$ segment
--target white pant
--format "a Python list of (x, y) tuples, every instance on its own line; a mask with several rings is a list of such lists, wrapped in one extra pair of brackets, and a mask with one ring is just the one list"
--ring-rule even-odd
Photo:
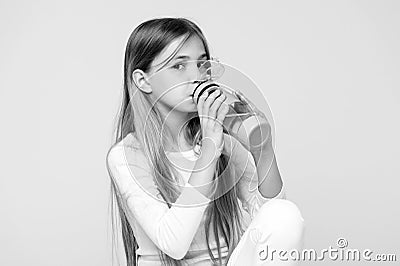
[[(272, 199), (262, 205), (257, 214), (251, 222), (233, 252), (227, 263), (227, 266), (243, 266), (241, 265), (251, 266), (255, 265), (288, 266), (299, 265), (299, 263), (292, 259), (294, 252), (289, 252), (294, 249), (300, 253), (303, 247), (305, 226), (304, 220), (297, 206), (293, 202), (283, 199)], [(281, 252), (286, 250), (286, 254)]]

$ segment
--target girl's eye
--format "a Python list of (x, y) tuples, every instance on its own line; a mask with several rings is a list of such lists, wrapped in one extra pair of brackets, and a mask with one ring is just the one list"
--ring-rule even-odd
[(178, 63), (174, 65), (171, 67), (178, 70), (181, 70), (185, 67), (184, 64), (180, 63)]
[(197, 65), (198, 69), (200, 69), (201, 72), (207, 71), (211, 66), (210, 62), (206, 60), (200, 60)]
[(200, 68), (200, 67), (203, 68), (207, 65), (206, 63), (208, 62), (205, 60), (199, 60), (197, 64), (197, 67)]

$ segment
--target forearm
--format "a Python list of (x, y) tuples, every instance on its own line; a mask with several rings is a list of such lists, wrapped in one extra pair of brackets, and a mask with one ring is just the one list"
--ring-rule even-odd
[(257, 168), (259, 190), (262, 195), (267, 198), (272, 198), (276, 196), (281, 190), (282, 186), (282, 180), (278, 169), (275, 155), (273, 150), (272, 143), (271, 138), (261, 150), (251, 151)]
[(206, 197), (211, 199), (215, 189), (217, 180), (213, 180), (214, 175), (218, 158), (213, 159), (213, 150), (207, 149), (202, 149), (202, 153), (196, 162), (194, 168), (190, 177), (189, 178), (188, 182)]

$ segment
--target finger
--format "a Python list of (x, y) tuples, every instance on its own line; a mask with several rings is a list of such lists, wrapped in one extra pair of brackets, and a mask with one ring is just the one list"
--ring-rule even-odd
[(201, 95), (199, 98), (199, 100), (197, 104), (198, 115), (199, 115), (201, 125), (203, 122), (204, 114), (203, 110), (204, 104), (206, 97), (206, 95)]
[(238, 91), (235, 91), (236, 96), (250, 108), (250, 110), (266, 120), (268, 120), (266, 116), (253, 102), (240, 91), (236, 90)]
[(224, 100), (223, 103), (222, 102), (220, 109), (219, 107), (217, 117), (218, 123), (220, 123), (222, 125), (225, 118), (229, 110), (229, 106)]
[(240, 91), (236, 91), (236, 95), (238, 96), (239, 100), (240, 100), (246, 104), (250, 106), (250, 108), (254, 109), (255, 107), (255, 105)]
[[(209, 116), (214, 119), (216, 119), (217, 112), (220, 107), (222, 103), (226, 98), (226, 96), (220, 89), (209, 96), (214, 97), (214, 100), (210, 108), (209, 112)], [(211, 95), (213, 95), (216, 94), (215, 97)]]
[(208, 96), (204, 103), (203, 109), (203, 113), (206, 117), (204, 118), (214, 118), (215, 120), (215, 114), (214, 116), (210, 116), (210, 108), (216, 98), (216, 94), (217, 96), (220, 92), (220, 90), (216, 90), (209, 95)]

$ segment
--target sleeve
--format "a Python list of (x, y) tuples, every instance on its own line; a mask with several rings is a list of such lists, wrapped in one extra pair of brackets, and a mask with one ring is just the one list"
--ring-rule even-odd
[(243, 209), (250, 215), (251, 221), (255, 217), (262, 205), (268, 201), (275, 198), (286, 199), (286, 193), (284, 181), (282, 179), (282, 186), (280, 192), (275, 196), (271, 198), (267, 198), (262, 195), (258, 189), (258, 177), (256, 165), (253, 157), (250, 151), (247, 150), (241, 143), (231, 136), (226, 136), (230, 138), (229, 141), (232, 141), (229, 147), (231, 147), (230, 158), (234, 167), (235, 178), (240, 179), (236, 182), (239, 187), (239, 193), (238, 197), (242, 204)]
[(134, 160), (127, 160), (127, 155), (126, 148), (120, 147), (113, 147), (107, 155), (107, 162), (118, 191), (119, 196), (127, 212), (129, 212), (128, 217), (133, 217), (158, 248), (171, 257), (175, 259), (180, 259), (184, 257), (188, 250), (201, 221), (204, 212), (211, 200), (205, 196), (190, 184), (188, 183), (182, 188), (181, 193), (175, 203), (171, 203), (171, 208), (169, 208), (159, 192), (154, 182), (151, 174), (147, 162), (143, 161), (145, 157), (137, 152), (133, 155)]

